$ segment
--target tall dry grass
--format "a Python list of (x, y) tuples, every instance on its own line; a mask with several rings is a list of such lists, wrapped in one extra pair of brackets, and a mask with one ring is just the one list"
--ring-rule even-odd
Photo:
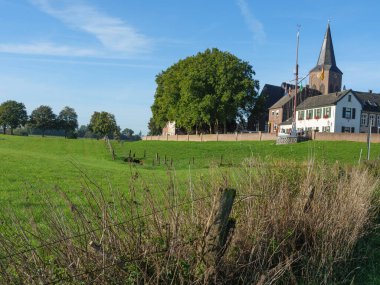
[[(82, 196), (74, 201), (57, 189), (53, 194), (60, 195), (67, 205), (64, 211), (54, 205), (46, 192), (40, 192), (47, 208), (42, 223), (35, 221), (32, 211), (28, 217), (30, 223), (26, 224), (9, 211), (1, 213), (3, 222), (0, 234), (0, 284), (252, 284), (324, 284), (348, 282), (356, 275), (347, 268), (355, 245), (370, 229), (377, 214), (378, 202), (377, 198), (378, 184), (376, 178), (365, 168), (344, 168), (338, 164), (332, 166), (310, 163), (300, 164), (290, 161), (268, 162), (251, 158), (246, 160), (237, 168), (214, 168), (207, 178), (189, 179), (186, 190), (179, 191), (178, 181), (173, 177), (174, 171), (169, 171), (168, 185), (148, 186), (136, 171), (132, 176), (130, 188), (124, 192), (108, 189), (106, 193), (88, 178), (84, 178), (81, 190)], [(228, 246), (225, 251), (215, 280), (207, 279), (208, 266), (203, 257), (201, 248), (205, 238), (205, 228), (213, 206), (213, 196), (220, 187), (233, 187), (238, 191), (231, 216), (235, 219), (235, 228), (228, 238)]]

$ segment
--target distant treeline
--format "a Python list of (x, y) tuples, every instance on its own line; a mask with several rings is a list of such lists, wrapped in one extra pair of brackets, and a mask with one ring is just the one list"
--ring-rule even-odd
[(40, 135), (63, 136), (66, 138), (100, 138), (106, 136), (114, 139), (133, 140), (137, 140), (141, 139), (141, 132), (136, 136), (133, 130), (127, 128), (121, 131), (120, 127), (117, 124), (114, 115), (107, 112), (94, 112), (88, 125), (82, 125), (78, 128), (77, 114), (73, 107), (66, 106), (56, 115), (50, 106), (42, 105), (33, 110), (31, 114), (28, 115), (24, 104), (11, 100), (3, 102), (0, 106), (0, 124), (3, 134), (18, 135)]

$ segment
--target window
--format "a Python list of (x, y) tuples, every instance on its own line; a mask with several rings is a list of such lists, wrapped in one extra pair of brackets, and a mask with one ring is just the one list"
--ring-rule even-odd
[(323, 108), (323, 118), (330, 118), (331, 116), (331, 107), (325, 107), (327, 108)]
[(375, 114), (370, 114), (369, 116), (369, 120), (370, 126), (375, 126), (375, 122), (376, 124), (375, 120), (376, 116)]
[(306, 119), (312, 119), (313, 117), (313, 110), (311, 109), (312, 110), (307, 110), (306, 113)]
[(366, 114), (362, 114), (361, 117), (361, 126), (367, 126), (368, 124), (368, 115)]
[(272, 116), (274, 116), (274, 111), (272, 111)]
[(278, 117), (279, 113), (278, 109), (276, 112), (276, 117)]
[(305, 115), (305, 111), (303, 110), (301, 111), (299, 111), (298, 114), (298, 120), (304, 120)]
[(348, 102), (351, 102), (351, 95), (348, 95)]
[(315, 113), (314, 118), (316, 119), (320, 119), (321, 117), (321, 108), (319, 108), (315, 110)]
[(355, 108), (351, 108), (343, 107), (342, 117), (348, 119), (355, 119), (355, 114), (356, 109)]
[(377, 115), (377, 125), (379, 128), (380, 124), (380, 115)]
[(322, 132), (330, 132), (330, 126), (323, 126), (322, 128)]
[(342, 133), (354, 133), (354, 129), (355, 131), (354, 127), (346, 127), (342, 126)]

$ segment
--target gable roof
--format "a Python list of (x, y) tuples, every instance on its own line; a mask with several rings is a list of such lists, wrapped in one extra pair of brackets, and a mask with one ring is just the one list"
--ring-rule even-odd
[(373, 112), (380, 112), (380, 94), (369, 92), (353, 91), (358, 99), (362, 106), (364, 111)]
[(292, 100), (294, 95), (291, 96), (285, 95), (281, 97), (276, 103), (272, 105), (269, 109), (280, 108), (284, 105), (289, 101)]
[(309, 97), (298, 106), (297, 109), (298, 110), (308, 109), (317, 107), (321, 107), (325, 106), (334, 105), (347, 94), (353, 90), (346, 90), (340, 92), (332, 93), (324, 95), (321, 95)]
[(283, 97), (285, 91), (282, 87), (269, 84), (265, 84), (259, 96), (264, 95), (266, 96), (265, 104), (267, 109), (268, 108), (279, 100), (279, 99)]
[(292, 125), (293, 121), (293, 117), (291, 117), (289, 118), (283, 122), (282, 121), (279, 125), (283, 126), (284, 125)]
[(322, 70), (322, 66), (324, 70), (329, 70), (337, 72), (341, 74), (343, 74), (340, 69), (336, 66), (336, 63), (334, 51), (331, 34), (330, 27), (330, 25), (328, 24), (325, 36), (322, 45), (317, 63), (317, 65), (310, 71), (318, 71)]
[[(300, 102), (304, 101), (307, 97), (314, 96), (321, 94), (318, 90), (312, 89), (307, 86), (301, 91), (298, 90), (297, 95), (297, 103), (300, 104)], [(294, 90), (292, 90), (292, 94), (293, 93), (291, 96), (287, 95), (285, 95), (273, 105), (268, 109), (283, 108), (289, 101), (294, 100)]]

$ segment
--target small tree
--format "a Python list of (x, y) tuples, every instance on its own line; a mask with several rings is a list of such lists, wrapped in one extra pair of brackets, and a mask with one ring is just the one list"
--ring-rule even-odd
[(25, 106), (23, 103), (20, 103), (12, 100), (8, 100), (0, 105), (0, 123), (3, 128), (3, 132), (5, 135), (6, 127), (10, 127), (11, 133), (13, 136), (13, 130), (18, 127), (22, 126), (26, 123), (28, 118)]
[(30, 118), (30, 124), (32, 128), (40, 129), (42, 131), (42, 135), (44, 138), (45, 132), (46, 130), (50, 129), (54, 129), (56, 125), (56, 116), (53, 112), (51, 108), (51, 107), (43, 105), (41, 105), (41, 106), (32, 111)]
[(92, 116), (90, 121), (89, 128), (92, 132), (99, 136), (108, 136), (113, 137), (114, 134), (116, 134), (120, 133), (120, 128), (117, 126), (116, 121), (114, 115), (107, 112), (94, 112)]
[(126, 128), (120, 133), (123, 135), (128, 138), (128, 137), (132, 137), (134, 133), (134, 131), (132, 129)]
[(65, 137), (73, 137), (74, 133), (78, 126), (77, 115), (77, 114), (73, 108), (66, 106), (61, 111), (58, 116), (58, 121), (59, 127), (65, 131)]

